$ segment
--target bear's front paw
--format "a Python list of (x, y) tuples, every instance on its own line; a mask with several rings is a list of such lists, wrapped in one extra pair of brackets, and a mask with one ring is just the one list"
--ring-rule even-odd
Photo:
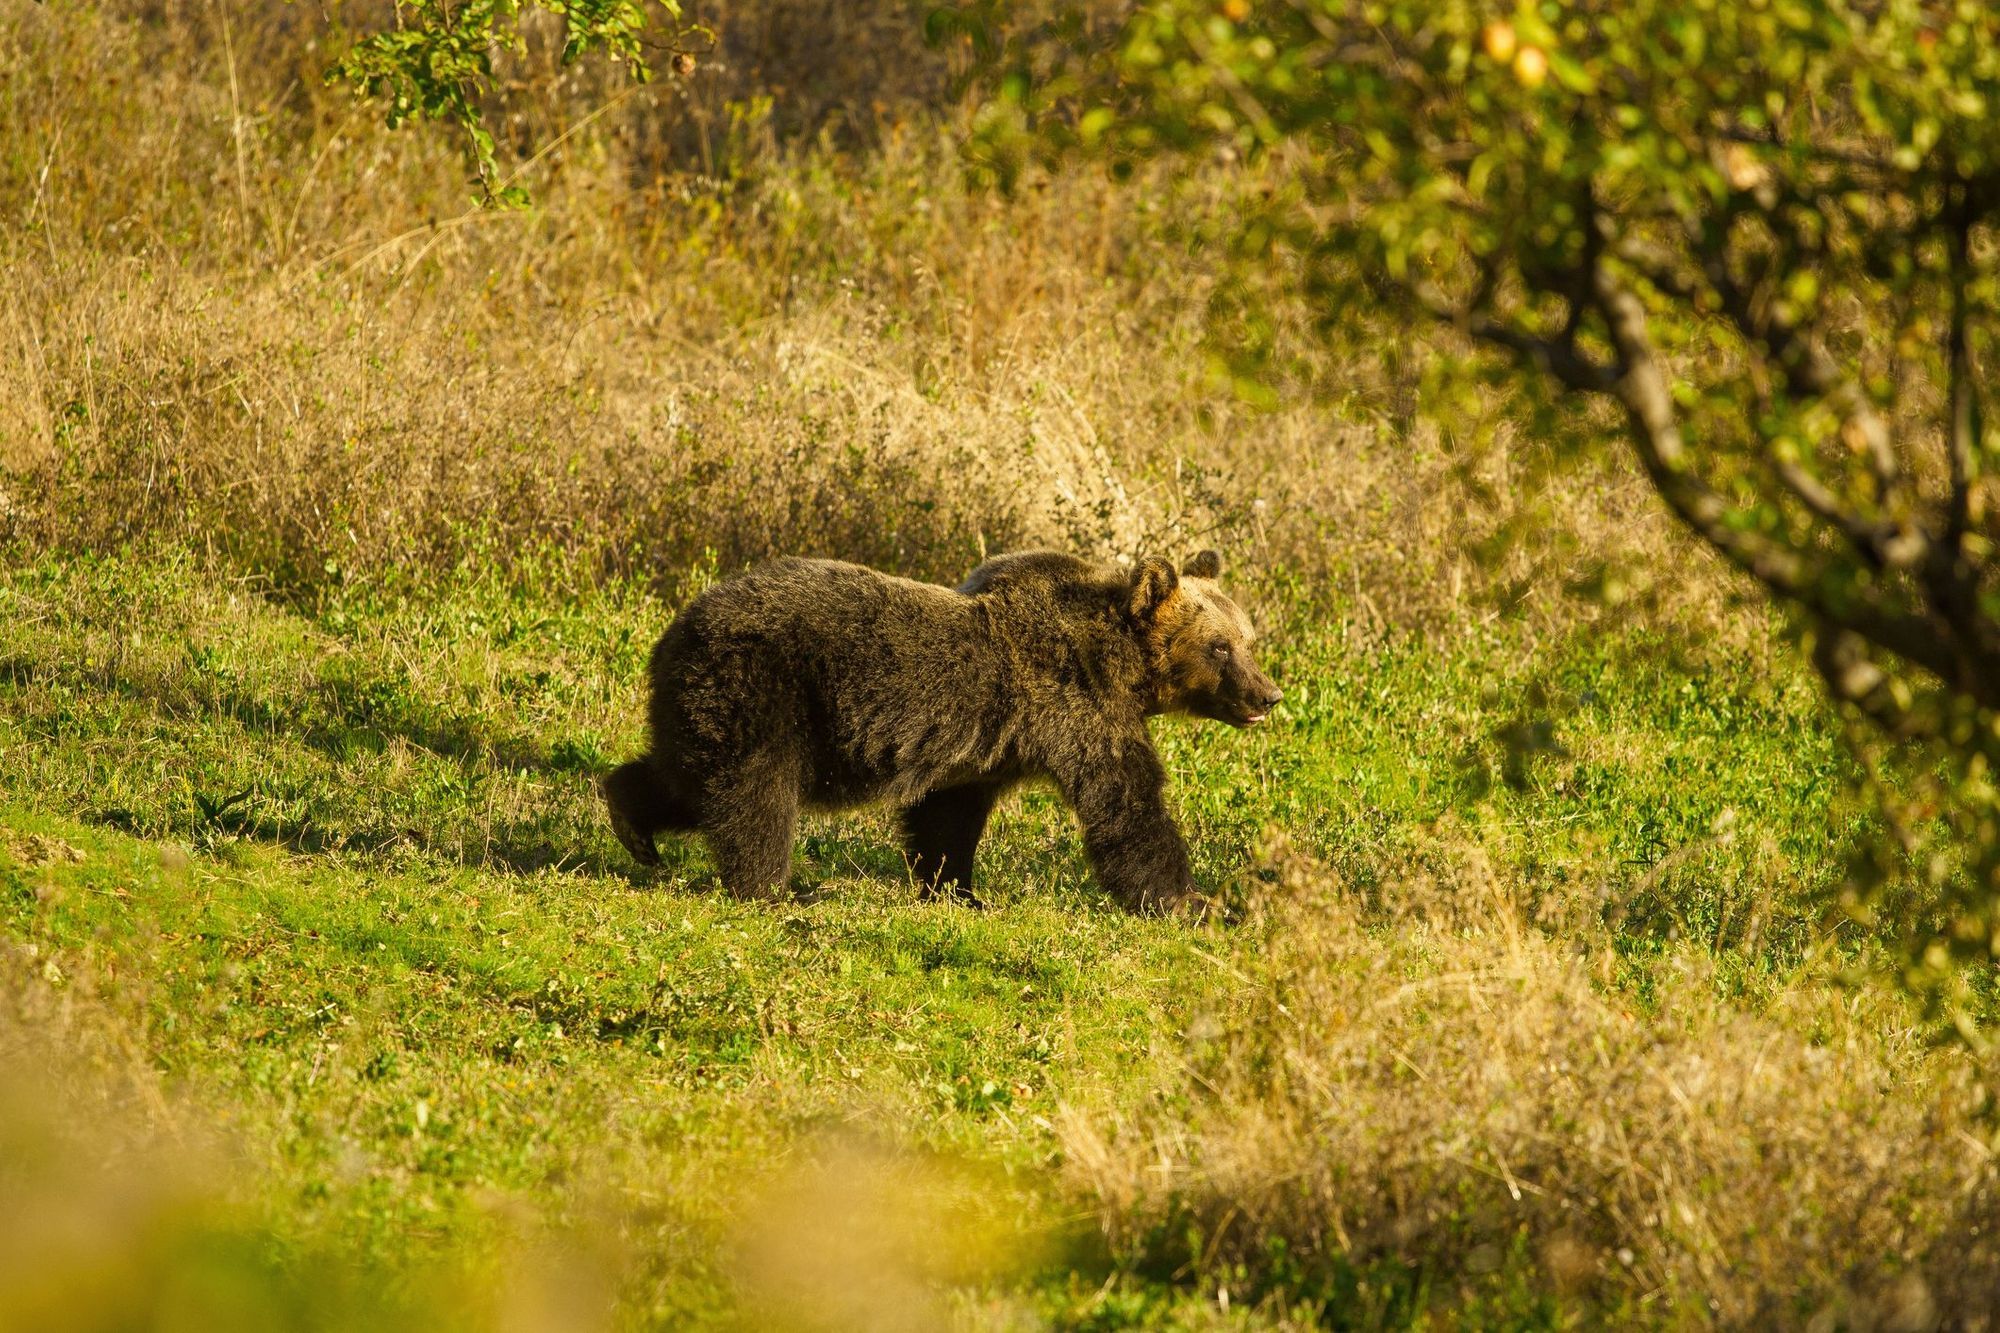
[(651, 792), (651, 779), (644, 763), (635, 761), (621, 766), (597, 781), (598, 792), (606, 804), (610, 826), (620, 842), (641, 866), (656, 867), (661, 862), (655, 843), (652, 823), (644, 812)]
[(917, 898), (923, 902), (942, 902), (977, 910), (985, 910), (989, 905), (986, 900), (958, 881), (948, 881), (933, 884), (919, 881)]
[(617, 808), (613, 807), (610, 818), (612, 829), (620, 842), (641, 866), (649, 868), (661, 865), (661, 858), (651, 837), (647, 836), (629, 822)]

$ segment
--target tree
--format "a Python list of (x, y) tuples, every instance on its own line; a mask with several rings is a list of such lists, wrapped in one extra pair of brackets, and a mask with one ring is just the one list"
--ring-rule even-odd
[[(1005, 177), (1028, 156), (1261, 155), (1280, 187), (1237, 228), (1236, 245), (1333, 322), (1366, 305), (1446, 330), (1523, 395), (1567, 398), (1586, 423), (1613, 427), (1677, 521), (1792, 612), (1815, 667), (1873, 752), (1901, 749), (1900, 781), (1877, 786), (1898, 842), (1859, 886), (1873, 890), (1893, 867), (1924, 887), (1904, 926), (1914, 984), (1949, 1005), (1954, 962), (2000, 957), (2000, 566), (2000, 474), (1984, 411), (2000, 249), (2000, 19), (1985, 5), (1888, 0), (1589, 0), (1500, 8), (1467, 0), (1148, 0), (1109, 26), (1074, 16), (1014, 41), (983, 129), (982, 159)], [(957, 11), (940, 25), (992, 25), (991, 11)]]
[[(562, 61), (566, 64), (594, 51), (626, 65), (637, 82), (651, 78), (647, 34), (659, 9), (662, 26), (675, 27), (681, 18), (680, 0), (473, 0), (455, 5), (439, 0), (395, 0), (396, 27), (363, 36), (328, 72), (328, 80), (347, 82), (387, 103), (387, 120), (392, 129), (412, 119), (443, 122), (462, 133), (480, 204), (517, 207), (528, 200), (523, 189), (499, 179), (494, 140), (484, 124), (484, 102), (493, 92), (493, 56), (525, 49), (522, 19), (536, 9), (556, 17), (563, 29)], [(692, 69), (692, 56), (676, 49), (671, 58), (677, 71)]]

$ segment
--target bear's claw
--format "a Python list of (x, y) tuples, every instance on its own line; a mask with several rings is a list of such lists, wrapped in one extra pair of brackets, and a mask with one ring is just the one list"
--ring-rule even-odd
[(631, 823), (615, 801), (607, 799), (611, 827), (617, 838), (637, 862), (646, 867), (654, 867), (660, 865), (661, 859), (652, 838), (643, 833)]

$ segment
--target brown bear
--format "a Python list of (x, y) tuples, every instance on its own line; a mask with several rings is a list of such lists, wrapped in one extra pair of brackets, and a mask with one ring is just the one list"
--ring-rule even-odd
[(1051, 551), (1003, 555), (980, 565), (957, 591), (826, 559), (780, 559), (709, 588), (680, 611), (651, 654), (651, 752), (610, 772), (603, 785), (614, 832), (640, 863), (657, 864), (656, 834), (699, 829), (709, 840), (724, 887), (739, 897), (779, 892), (788, 878), (796, 817), (801, 808), (837, 809), (877, 800), (900, 803), (910, 868), (921, 887), (970, 896), (974, 851), (997, 798), (1024, 779), (1051, 778), (1078, 816), (1088, 856), (1101, 886), (1132, 910), (1169, 908), (1194, 894), (1187, 852), (1164, 801), (1165, 773), (1146, 732), (1148, 715), (1182, 710), (1245, 728), (1261, 722), (1282, 696), (1250, 656), (1250, 620), (1217, 586), (1220, 557), (1204, 550), (1179, 571), (1159, 557), (1117, 570)]

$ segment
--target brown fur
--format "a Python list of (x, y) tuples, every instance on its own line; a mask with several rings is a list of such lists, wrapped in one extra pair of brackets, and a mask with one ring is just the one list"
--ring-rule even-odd
[(788, 878), (795, 821), (801, 807), (835, 809), (881, 799), (900, 803), (912, 870), (924, 887), (969, 892), (974, 851), (994, 802), (1012, 785), (1031, 778), (1052, 778), (1077, 813), (1090, 859), (1103, 886), (1132, 910), (1172, 905), (1194, 892), (1186, 850), (1164, 804), (1164, 773), (1145, 729), (1148, 714), (1183, 710), (1245, 726), (1259, 719), (1280, 695), (1249, 658), (1250, 622), (1214, 585), (1220, 559), (1204, 551), (1182, 573), (1157, 558), (1128, 571), (1102, 568), (1063, 554), (1040, 552), (1002, 556), (983, 565), (957, 590), (900, 579), (847, 563), (798, 559), (778, 560), (711, 588), (683, 609), (652, 653), (651, 753), (612, 772), (603, 783), (614, 831), (640, 861), (657, 862), (656, 834), (697, 828), (708, 837), (725, 887), (740, 896), (774, 893)]

